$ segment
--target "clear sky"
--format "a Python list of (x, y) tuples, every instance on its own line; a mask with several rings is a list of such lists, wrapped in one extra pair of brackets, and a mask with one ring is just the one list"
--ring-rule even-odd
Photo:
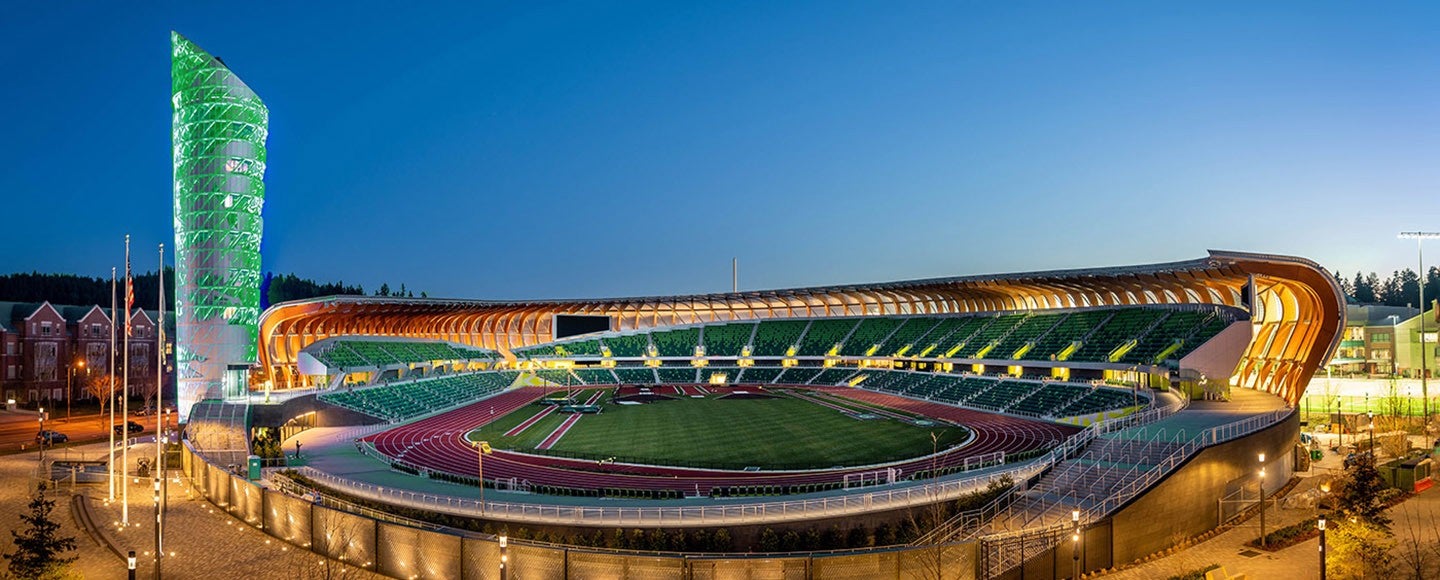
[(138, 269), (153, 269), (155, 243), (172, 244), (168, 32), (174, 28), (228, 63), (264, 99), (271, 111), (263, 268), (376, 288), (382, 280), (451, 297), (508, 298), (663, 294), (729, 290), (730, 257), (740, 257), (742, 289), (1147, 263), (1201, 257), (1208, 248), (1296, 254), (1345, 273), (1415, 267), (1415, 242), (1395, 240), (1397, 230), (1440, 230), (1440, 5), (1342, 3), (911, 3), (454, 3), (263, 3), (36, 2), (6, 7), (0, 28), (0, 270), (102, 274), (121, 260), (121, 237), (134, 234)]

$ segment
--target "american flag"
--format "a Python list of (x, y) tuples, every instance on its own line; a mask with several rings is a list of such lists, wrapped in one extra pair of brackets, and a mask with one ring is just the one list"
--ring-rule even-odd
[(126, 309), (125, 318), (125, 332), (127, 337), (132, 336), (132, 323), (130, 314), (132, 310), (134, 302), (134, 292), (129, 249), (129, 237), (127, 234), (126, 239), (126, 290), (125, 305)]

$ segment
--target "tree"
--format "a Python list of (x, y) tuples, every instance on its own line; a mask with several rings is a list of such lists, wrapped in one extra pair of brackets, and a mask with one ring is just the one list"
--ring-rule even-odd
[(1390, 552), (1396, 543), (1385, 528), (1363, 521), (1343, 522), (1329, 535), (1328, 550), (1326, 561), (1330, 572), (1337, 578), (1383, 579), (1392, 577), (1392, 557)]
[(1341, 289), (1343, 294), (1353, 299), (1355, 298), (1354, 289), (1354, 285), (1337, 272), (1333, 274), (1337, 284)]
[(1347, 469), (1348, 479), (1338, 497), (1339, 508), (1347, 519), (1353, 518), (1361, 522), (1384, 529), (1391, 521), (1385, 514), (1385, 506), (1379, 495), (1386, 486), (1375, 466), (1375, 451), (1358, 454), (1354, 463)]
[(122, 392), (122, 388), (114, 378), (108, 374), (95, 374), (85, 381), (83, 385), (86, 393), (97, 399), (100, 403), (100, 411), (103, 416), (111, 399), (112, 390), (112, 383), (114, 383), (114, 393), (117, 395)]
[(1375, 291), (1375, 286), (1379, 281), (1373, 272), (1367, 279), (1361, 272), (1357, 271), (1351, 286), (1354, 298), (1360, 303), (1372, 303), (1376, 302)]
[(12, 539), (17, 551), (3, 555), (9, 562), (8, 571), (20, 579), (59, 578), (67, 565), (77, 557), (60, 557), (66, 552), (77, 550), (75, 538), (59, 536), (60, 523), (50, 519), (55, 503), (45, 497), (46, 483), (40, 482), (29, 504), (30, 514), (19, 516), (26, 527), (22, 533), (11, 529)]

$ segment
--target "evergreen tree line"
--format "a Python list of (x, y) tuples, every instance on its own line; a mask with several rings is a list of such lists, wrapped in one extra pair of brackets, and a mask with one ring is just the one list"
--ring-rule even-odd
[[(1419, 299), (1420, 279), (1414, 270), (1408, 269), (1394, 271), (1389, 277), (1382, 279), (1373, 271), (1367, 275), (1357, 271), (1353, 278), (1346, 278), (1336, 273), (1336, 279), (1346, 295), (1355, 302), (1367, 304), (1381, 304), (1391, 306), (1402, 306), (1419, 307)], [(1424, 290), (1426, 303), (1440, 299), (1440, 267), (1430, 267), (1427, 273)]]
[[(70, 274), (53, 274), (32, 272), (0, 275), (0, 301), (27, 302), (45, 302), (62, 305), (98, 305), (108, 308), (111, 303), (111, 280), (107, 277), (89, 277)], [(136, 305), (148, 310), (158, 309), (158, 290), (159, 278), (154, 271), (136, 272), (132, 270)], [(174, 269), (166, 267), (165, 271), (167, 292), (167, 308), (173, 308)], [(116, 292), (115, 300), (117, 304), (124, 299), (124, 269), (117, 271)]]
[[(0, 301), (25, 302), (45, 302), (63, 305), (99, 305), (107, 308), (111, 303), (111, 282), (108, 277), (90, 277), (71, 274), (56, 274), (31, 272), (0, 275)], [(343, 281), (332, 283), (323, 283), (289, 274), (279, 275), (268, 271), (261, 282), (261, 309), (280, 302), (336, 295), (366, 295), (363, 285), (346, 285)], [(158, 308), (157, 301), (159, 278), (155, 271), (133, 272), (136, 305), (152, 311)], [(415, 297), (415, 293), (402, 283), (398, 291), (393, 291), (386, 282), (375, 292), (375, 296)], [(167, 267), (165, 271), (167, 295), (167, 308), (174, 309), (174, 269)], [(118, 270), (115, 301), (123, 300), (124, 284), (124, 272)], [(421, 292), (419, 297), (428, 297), (427, 293)]]
[[(270, 305), (288, 301), (339, 295), (366, 295), (363, 285), (349, 286), (343, 281), (332, 283), (319, 283), (310, 279), (301, 278), (293, 273), (281, 275), (267, 272), (261, 284), (262, 300), (262, 310)], [(414, 291), (409, 289), (402, 283), (398, 291), (393, 291), (387, 283), (382, 283), (379, 289), (374, 292), (374, 296), (416, 297)], [(428, 294), (422, 291), (420, 297), (427, 298)]]

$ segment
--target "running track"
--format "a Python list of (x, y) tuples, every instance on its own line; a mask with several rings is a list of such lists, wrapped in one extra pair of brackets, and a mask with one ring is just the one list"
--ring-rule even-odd
[[(708, 493), (715, 487), (750, 485), (797, 485), (843, 481), (845, 474), (874, 471), (868, 468), (781, 472), (754, 472), (617, 464), (523, 454), (498, 450), (486, 459), (486, 475), (494, 479), (515, 479), (533, 484), (585, 489), (620, 488)], [(464, 434), (534, 402), (546, 393), (544, 388), (528, 387), (509, 391), (485, 400), (366, 437), (381, 454), (432, 470), (468, 476), (474, 473), (474, 452)], [(961, 466), (967, 458), (1002, 451), (1011, 454), (1036, 449), (1048, 449), (1079, 430), (1071, 426), (977, 411), (846, 387), (793, 386), (843, 398), (847, 398), (959, 423), (973, 430), (976, 436), (968, 445), (942, 453), (936, 461), (939, 467)], [(892, 465), (906, 474), (931, 468), (931, 460), (924, 457)], [(497, 412), (491, 417), (488, 409), (493, 406)]]

